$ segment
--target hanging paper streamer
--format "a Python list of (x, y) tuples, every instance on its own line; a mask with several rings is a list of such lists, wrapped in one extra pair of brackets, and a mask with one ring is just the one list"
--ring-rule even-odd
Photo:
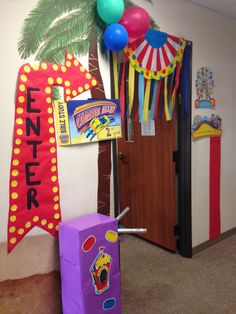
[(158, 88), (158, 81), (156, 80), (154, 81), (154, 85), (152, 99), (150, 114), (150, 120), (154, 120), (154, 116), (156, 103), (156, 100)]
[(164, 104), (165, 112), (166, 120), (169, 121), (171, 120), (170, 111), (169, 113), (168, 98), (168, 77), (165, 77), (164, 80)]
[[(125, 52), (130, 62), (130, 65), (141, 75), (147, 80), (147, 84), (149, 86), (148, 81), (153, 79), (160, 81), (165, 77), (165, 111), (167, 120), (171, 120), (172, 112), (171, 112), (175, 105), (171, 103), (172, 99), (170, 101), (171, 108), (169, 108), (168, 99), (168, 90), (167, 77), (174, 72), (177, 65), (179, 66), (178, 71), (176, 71), (175, 80), (176, 89), (179, 77), (183, 58), (183, 55), (186, 43), (183, 39), (165, 33), (150, 29), (144, 36), (133, 41), (125, 48)], [(140, 113), (142, 106), (142, 90), (139, 89), (140, 109)], [(147, 107), (147, 101), (144, 105), (145, 118), (146, 120)], [(140, 77), (139, 79), (139, 86), (143, 85)], [(148, 91), (146, 87), (146, 94), (148, 97)], [(151, 112), (153, 117), (154, 108)], [(140, 117), (140, 121), (142, 121), (142, 117)], [(149, 96), (150, 98), (150, 91)]]
[(159, 106), (161, 95), (162, 85), (162, 81), (158, 81), (158, 89), (157, 91), (156, 102), (154, 116), (154, 120), (158, 119), (157, 118)]
[(180, 63), (177, 63), (176, 72), (175, 78), (175, 82), (173, 91), (172, 96), (172, 113), (174, 109), (175, 108), (176, 100), (177, 91), (179, 86), (179, 80), (181, 67)]
[(213, 74), (212, 70), (208, 67), (203, 67), (199, 69), (197, 73), (197, 77), (195, 83), (197, 98), (195, 101), (195, 107), (198, 108), (214, 108), (215, 106), (215, 100), (213, 96), (213, 93), (215, 84), (213, 78)]
[(60, 212), (58, 175), (56, 143), (52, 101), (52, 89), (55, 85), (65, 87), (65, 101), (71, 100), (71, 95), (75, 96), (97, 85), (97, 81), (85, 69), (68, 51), (66, 55), (65, 65), (61, 65), (43, 62), (23, 65), (20, 69), (18, 77), (14, 133), (14, 139), (11, 163), (10, 182), (10, 205), (8, 227), (8, 251), (10, 252), (34, 226), (40, 227), (52, 234), (53, 236), (57, 236), (58, 230), (58, 223), (61, 218)]
[(122, 123), (124, 121), (125, 113), (125, 90), (126, 74), (126, 56), (124, 55), (123, 65), (122, 70), (121, 80), (120, 87), (120, 109), (121, 119)]
[(210, 137), (210, 168), (209, 172), (210, 180), (209, 184), (210, 186), (210, 203), (209, 236), (210, 240), (212, 240), (219, 236), (221, 232), (220, 205), (220, 179), (221, 157), (221, 137)]
[(139, 82), (138, 84), (138, 88), (139, 96), (138, 94), (139, 102), (139, 122), (142, 122), (143, 120), (143, 116), (144, 100), (144, 90), (145, 86), (144, 81), (144, 77), (143, 75), (139, 75), (138, 82)]
[(145, 92), (144, 101), (143, 117), (143, 121), (146, 122), (148, 121), (149, 115), (149, 106), (150, 92), (151, 84), (151, 80), (147, 80)]
[(113, 69), (114, 83), (115, 99), (118, 99), (119, 98), (118, 83), (118, 70), (117, 53), (115, 52), (112, 53), (113, 59)]
[(130, 63), (129, 70), (129, 79), (128, 84), (129, 94), (129, 98), (128, 113), (130, 117), (131, 114), (133, 105), (134, 95), (135, 76), (135, 72), (133, 67), (132, 67)]

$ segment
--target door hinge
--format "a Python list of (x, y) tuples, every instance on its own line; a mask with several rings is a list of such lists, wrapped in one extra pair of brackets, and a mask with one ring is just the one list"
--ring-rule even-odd
[(178, 224), (173, 226), (175, 227), (173, 228), (174, 230), (173, 229), (174, 235), (175, 237), (176, 235), (176, 237), (180, 235), (181, 229), (180, 231), (180, 227)]

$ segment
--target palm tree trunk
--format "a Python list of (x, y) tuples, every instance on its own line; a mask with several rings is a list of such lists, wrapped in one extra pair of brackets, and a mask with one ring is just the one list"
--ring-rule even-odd
[[(98, 161), (98, 181), (97, 204), (97, 211), (102, 214), (109, 215), (110, 213), (110, 186), (111, 164), (111, 141), (98, 141), (99, 148)], [(89, 54), (89, 72), (96, 78), (99, 83), (97, 87), (91, 90), (92, 98), (98, 98), (102, 99), (106, 98), (102, 79), (99, 67), (97, 46), (95, 49), (90, 49)]]

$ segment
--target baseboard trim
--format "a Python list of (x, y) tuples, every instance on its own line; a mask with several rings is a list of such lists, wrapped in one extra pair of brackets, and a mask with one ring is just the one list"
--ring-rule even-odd
[(193, 255), (195, 255), (201, 252), (206, 249), (207, 249), (211, 247), (217, 243), (224, 240), (233, 235), (236, 234), (236, 227), (235, 227), (223, 233), (217, 238), (213, 240), (209, 240), (200, 244), (200, 245), (193, 247), (192, 251)]

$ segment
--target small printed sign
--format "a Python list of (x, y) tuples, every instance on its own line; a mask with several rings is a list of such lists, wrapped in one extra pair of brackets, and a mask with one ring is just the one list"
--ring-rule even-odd
[(54, 105), (57, 129), (58, 143), (62, 146), (94, 142), (104, 140), (119, 138), (122, 136), (121, 130), (120, 107), (119, 99), (103, 99), (101, 100), (72, 100), (67, 103), (59, 100), (54, 101)]
[(146, 122), (142, 122), (141, 125), (141, 135), (144, 136), (155, 136), (156, 132), (155, 131), (155, 122), (154, 120), (150, 120)]

